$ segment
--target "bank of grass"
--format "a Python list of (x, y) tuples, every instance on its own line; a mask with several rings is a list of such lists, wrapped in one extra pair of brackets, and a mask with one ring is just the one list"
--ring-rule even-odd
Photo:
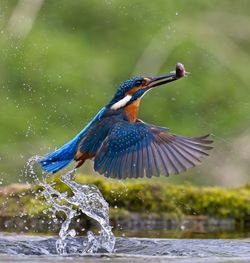
[[(118, 181), (104, 178), (100, 176), (92, 176), (76, 175), (76, 181), (80, 183), (95, 184), (100, 190), (110, 206), (110, 221), (120, 219), (129, 219), (131, 214), (136, 213), (144, 217), (152, 215), (158, 215), (158, 218), (180, 218), (184, 216), (194, 215), (203, 215), (215, 218), (222, 219), (229, 218), (234, 219), (239, 223), (250, 222), (250, 185), (238, 188), (204, 187), (199, 187), (191, 185), (178, 185), (170, 184), (156, 180), (136, 180)], [(44, 201), (42, 196), (36, 194), (43, 189), (39, 186), (34, 185), (27, 187), (17, 185), (10, 187), (4, 187), (0, 193), (0, 217), (17, 217), (21, 215), (33, 218), (39, 218), (39, 216), (44, 216), (43, 212), (49, 205)], [(60, 177), (56, 176), (49, 179), (56, 182), (55, 187), (61, 191), (70, 191), (68, 187), (60, 181)]]

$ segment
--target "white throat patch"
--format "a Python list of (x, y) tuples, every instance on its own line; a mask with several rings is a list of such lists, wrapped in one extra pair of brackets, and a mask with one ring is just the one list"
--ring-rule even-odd
[(126, 95), (125, 97), (111, 106), (112, 111), (113, 110), (117, 110), (124, 106), (129, 102), (132, 97), (131, 95)]

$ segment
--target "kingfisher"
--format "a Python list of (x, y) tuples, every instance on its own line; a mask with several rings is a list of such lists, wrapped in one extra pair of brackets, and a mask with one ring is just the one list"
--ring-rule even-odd
[(99, 111), (93, 119), (70, 141), (61, 147), (45, 156), (39, 161), (43, 170), (49, 173), (55, 173), (62, 169), (74, 160), (76, 163), (76, 168), (82, 166), (87, 159), (93, 160), (95, 171), (107, 177), (118, 179), (151, 177), (156, 176), (174, 174), (178, 174), (201, 163), (202, 158), (208, 156), (207, 151), (213, 148), (210, 144), (214, 141), (209, 139), (209, 134), (198, 137), (190, 137), (180, 136), (169, 132), (169, 128), (161, 127), (147, 123), (137, 117), (141, 100), (147, 92), (160, 86), (177, 80), (187, 75), (186, 71), (183, 64), (177, 63), (175, 70), (165, 75), (145, 77), (137, 76), (123, 82), (109, 103)]

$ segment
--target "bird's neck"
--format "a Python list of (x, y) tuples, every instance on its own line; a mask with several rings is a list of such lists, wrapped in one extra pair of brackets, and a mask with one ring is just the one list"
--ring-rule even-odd
[(128, 118), (130, 122), (134, 122), (136, 121), (139, 110), (140, 103), (140, 99), (138, 99), (136, 100), (130, 104), (125, 107), (124, 106), (124, 111), (128, 117)]

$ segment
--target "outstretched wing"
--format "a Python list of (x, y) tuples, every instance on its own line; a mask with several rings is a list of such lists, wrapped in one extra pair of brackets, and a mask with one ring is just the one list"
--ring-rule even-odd
[(106, 176), (119, 179), (157, 176), (162, 175), (177, 174), (182, 172), (189, 168), (193, 167), (200, 164), (200, 159), (208, 155), (206, 151), (212, 149), (212, 147), (207, 145), (213, 142), (208, 139), (209, 135), (193, 138), (184, 137), (168, 133), (161, 128), (143, 123), (130, 123), (125, 121), (117, 123), (108, 135), (97, 152), (94, 161), (95, 162), (94, 167), (96, 171)]

